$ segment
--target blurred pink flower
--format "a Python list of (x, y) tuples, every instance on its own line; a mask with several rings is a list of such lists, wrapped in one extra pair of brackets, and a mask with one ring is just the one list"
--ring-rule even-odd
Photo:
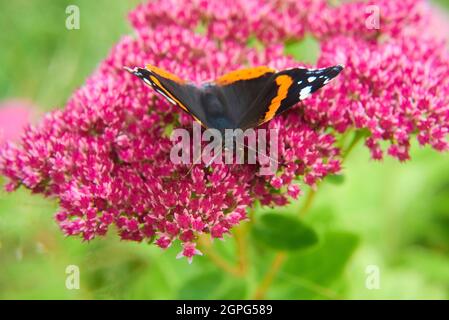
[(32, 117), (34, 107), (32, 103), (26, 100), (16, 99), (12, 99), (8, 100), (0, 101), (0, 145), (2, 145), (7, 141), (17, 141), (27, 124), (29, 124)]
[[(64, 109), (51, 112), (38, 125), (27, 130), (20, 144), (7, 146), (0, 152), (0, 172), (10, 178), (9, 191), (21, 185), (59, 200), (61, 208), (55, 218), (66, 235), (81, 235), (86, 241), (105, 234), (113, 223), (122, 239), (138, 241), (152, 241), (161, 248), (168, 248), (177, 238), (182, 244), (181, 255), (190, 259), (198, 253), (196, 242), (200, 234), (209, 234), (214, 238), (221, 238), (246, 217), (246, 209), (258, 200), (265, 205), (283, 205), (302, 192), (295, 182), (299, 179), (312, 186), (325, 177), (340, 170), (340, 151), (335, 142), (339, 134), (356, 128), (363, 131), (374, 159), (379, 159), (384, 154), (378, 143), (383, 140), (389, 141), (388, 153), (401, 160), (406, 160), (411, 136), (416, 134), (421, 144), (429, 144), (438, 150), (447, 150), (449, 73), (448, 54), (443, 44), (423, 34), (424, 21), (428, 14), (419, 0), (391, 1), (359, 1), (332, 6), (326, 0), (268, 0), (196, 1), (155, 0), (139, 6), (129, 15), (137, 36), (122, 38), (81, 89), (74, 93)], [(160, 99), (137, 79), (123, 70), (123, 66), (141, 66), (150, 63), (197, 82), (212, 79), (224, 73), (246, 65), (267, 65), (279, 68), (295, 66), (301, 63), (284, 54), (284, 42), (302, 39), (305, 33), (311, 34), (322, 43), (318, 66), (347, 64), (343, 76), (306, 102), (270, 122), (267, 126), (280, 129), (279, 169), (275, 176), (261, 176), (257, 174), (259, 165), (213, 165), (207, 168), (197, 165), (187, 177), (188, 166), (172, 164), (169, 157), (171, 142), (164, 133), (168, 125), (191, 127), (191, 117)], [(366, 5), (379, 5), (381, 14), (381, 29), (366, 29)], [(264, 44), (264, 48), (254, 48), (247, 45), (252, 37)]]
[(441, 38), (447, 41), (449, 40), (449, 15), (446, 10), (438, 5), (432, 4), (429, 3), (428, 7), (429, 13), (428, 26), (426, 29), (430, 35), (436, 38)]
[(347, 67), (342, 79), (321, 94), (313, 96), (310, 101), (311, 107), (306, 109), (306, 117), (310, 122), (332, 127), (342, 133), (351, 128), (362, 129), (367, 133), (366, 146), (370, 148), (373, 159), (381, 159), (384, 155), (379, 143), (383, 140), (390, 142), (387, 153), (401, 161), (409, 159), (410, 138), (415, 135), (421, 145), (430, 145), (435, 149), (441, 151), (448, 150), (447, 134), (449, 129), (449, 58), (447, 46), (442, 42), (416, 35), (375, 44), (345, 37), (337, 37), (324, 43), (320, 63), (324, 64), (334, 60), (336, 55)]

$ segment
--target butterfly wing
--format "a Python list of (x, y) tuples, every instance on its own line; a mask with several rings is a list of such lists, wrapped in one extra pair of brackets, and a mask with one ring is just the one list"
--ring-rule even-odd
[[(237, 70), (224, 75), (213, 82), (203, 85), (204, 93), (211, 95), (204, 104), (205, 106), (207, 119), (211, 127), (218, 128), (226, 127), (232, 129), (238, 128), (238, 124), (250, 105), (255, 101), (260, 93), (270, 81), (271, 77), (275, 74), (276, 70), (262, 66), (258, 67)], [(214, 100), (219, 102), (221, 108), (212, 106)]]
[(226, 128), (233, 129), (239, 128), (244, 129), (255, 127), (264, 123), (293, 106), (300, 101), (306, 99), (309, 95), (325, 85), (339, 74), (344, 67), (338, 66), (314, 70), (310, 69), (298, 68), (289, 69), (278, 72), (268, 67), (259, 67), (237, 70), (220, 77), (212, 83), (208, 83), (200, 87), (190, 84), (176, 76), (162, 69), (150, 65), (145, 68), (126, 69), (137, 76), (173, 104), (177, 105), (190, 114), (206, 128), (216, 128), (222, 130)]
[(287, 110), (300, 101), (304, 100), (313, 93), (327, 84), (341, 72), (343, 67), (339, 65), (337, 66), (320, 69), (314, 69), (296, 68), (284, 70), (276, 73), (271, 76), (264, 88), (260, 92), (257, 97), (248, 107), (238, 123), (238, 127), (244, 129), (255, 127), (269, 121), (274, 117)]
[(147, 64), (146, 68), (136, 68), (132, 69), (125, 67), (126, 70), (137, 76), (150, 86), (172, 104), (176, 105), (194, 117), (197, 121), (203, 125), (205, 117), (204, 110), (201, 106), (202, 89), (164, 70)]

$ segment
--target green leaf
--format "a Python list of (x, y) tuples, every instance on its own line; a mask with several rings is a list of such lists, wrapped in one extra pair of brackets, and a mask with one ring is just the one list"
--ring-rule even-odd
[(326, 176), (326, 181), (327, 181), (332, 184), (336, 185), (340, 185), (344, 183), (345, 179), (345, 176), (343, 175), (331, 175), (327, 177)]
[(324, 283), (336, 278), (341, 273), (350, 257), (353, 253), (359, 241), (358, 237), (353, 233), (342, 231), (333, 231), (325, 234), (322, 244), (314, 249), (306, 252), (301, 252), (291, 255), (285, 266), (285, 271), (294, 274), (298, 274), (311, 280), (315, 280)]
[[(173, 299), (175, 292), (170, 284), (170, 280), (167, 276), (163, 265), (158, 263), (153, 263), (152, 265), (148, 266), (146, 270), (140, 270), (139, 272), (135, 272), (128, 283), (124, 297), (131, 299), (141, 299), (143, 296), (146, 299)], [(153, 289), (157, 287), (157, 291)]]
[(278, 293), (282, 296), (288, 296), (297, 299), (324, 298), (338, 298), (338, 293), (332, 285), (339, 280), (359, 242), (359, 238), (353, 233), (342, 231), (332, 231), (325, 234), (321, 243), (311, 250), (303, 251), (290, 255), (284, 266), (282, 271), (279, 276), (279, 280), (285, 280), (284, 284), (280, 283), (281, 289)]
[(210, 272), (201, 274), (188, 280), (188, 281), (183, 284), (178, 293), (178, 298), (182, 300), (187, 299), (213, 299), (218, 293), (223, 282), (223, 274), (219, 272)]
[(194, 31), (195, 33), (203, 35), (206, 34), (207, 28), (207, 26), (205, 22), (201, 21), (202, 22), (199, 22), (197, 26), (194, 29)]
[(181, 287), (178, 292), (177, 299), (207, 299), (230, 300), (240, 300), (246, 298), (247, 291), (246, 286), (247, 286), (246, 282), (239, 278), (237, 279), (223, 273), (215, 268), (214, 271), (202, 271), (202, 273), (187, 280)]
[(252, 230), (253, 238), (258, 242), (269, 248), (277, 250), (295, 250), (304, 249), (315, 245), (318, 241), (318, 237), (315, 231), (293, 216), (274, 213), (262, 215), (258, 221), (254, 226)]
[(247, 43), (247, 47), (251, 48), (255, 48), (256, 50), (260, 51), (264, 49), (264, 45), (257, 37), (253, 36), (251, 36), (250, 38), (249, 36)]
[(319, 43), (314, 37), (310, 35), (305, 35), (301, 40), (297, 41), (290, 41), (285, 44), (284, 50), (285, 54), (293, 56), (296, 60), (312, 64), (316, 64), (318, 57), (320, 49)]
[(174, 129), (174, 125), (172, 123), (168, 124), (164, 129), (163, 134), (164, 137), (170, 138), (172, 133)]
[(246, 298), (247, 292), (246, 285), (245, 281), (232, 281), (234, 282), (230, 282), (217, 294), (216, 298), (219, 300), (242, 300)]
[(443, 253), (435, 252), (426, 248), (414, 246), (409, 249), (404, 251), (404, 256), (401, 261), (402, 265), (414, 265), (421, 275), (423, 275), (437, 283), (445, 284), (449, 285), (449, 268), (447, 267), (449, 264), (449, 257)]

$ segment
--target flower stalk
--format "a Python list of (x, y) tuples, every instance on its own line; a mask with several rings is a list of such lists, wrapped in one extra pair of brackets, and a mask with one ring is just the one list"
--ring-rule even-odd
[[(258, 286), (255, 293), (253, 297), (254, 299), (261, 300), (265, 298), (268, 291), (273, 281), (275, 280), (276, 276), (281, 269), (283, 264), (288, 257), (288, 254), (285, 252), (277, 252), (267, 272)], [(316, 196), (318, 189), (310, 189), (310, 190), (305, 200), (304, 204), (299, 213), (299, 217), (302, 218), (309, 212), (313, 205), (314, 200)], [(361, 133), (356, 131), (353, 138), (351, 142), (343, 153), (342, 158), (342, 163), (345, 161), (361, 139), (363, 137)]]

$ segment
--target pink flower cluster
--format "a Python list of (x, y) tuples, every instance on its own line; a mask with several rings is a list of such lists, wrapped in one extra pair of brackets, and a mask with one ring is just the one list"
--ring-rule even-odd
[[(390, 144), (387, 150), (388, 154), (402, 161), (409, 159), (410, 140), (412, 135), (416, 135), (420, 145), (430, 145), (438, 151), (448, 150), (447, 136), (449, 128), (449, 57), (447, 47), (444, 43), (416, 36), (409, 37), (378, 44), (368, 44), (355, 39), (335, 38), (323, 45), (324, 51), (319, 62), (325, 64), (337, 55), (345, 62), (347, 69), (341, 80), (320, 96), (313, 96), (311, 102), (316, 108), (306, 109), (306, 117), (309, 121), (318, 122), (322, 125), (331, 126), (341, 133), (353, 127), (366, 131), (368, 135), (365, 145), (370, 148), (373, 159), (381, 159), (383, 155), (380, 142), (387, 140)], [(334, 54), (330, 54), (330, 50), (335, 50)]]
[[(155, 0), (138, 6), (129, 16), (137, 35), (123, 38), (81, 89), (72, 96), (64, 109), (50, 113), (36, 127), (29, 127), (18, 145), (10, 144), (0, 152), (0, 172), (11, 180), (7, 187), (10, 191), (21, 185), (59, 200), (61, 209), (56, 215), (56, 220), (66, 235), (79, 235), (86, 240), (105, 234), (111, 225), (115, 225), (122, 240), (153, 241), (161, 248), (168, 248), (177, 238), (183, 245), (181, 255), (190, 259), (199, 252), (195, 245), (200, 234), (209, 234), (214, 238), (221, 238), (246, 217), (246, 209), (258, 200), (265, 205), (283, 205), (301, 193), (294, 181), (300, 178), (309, 186), (340, 170), (339, 151), (335, 142), (339, 134), (356, 128), (366, 134), (366, 143), (375, 159), (383, 157), (380, 141), (389, 141), (388, 153), (401, 160), (407, 159), (411, 136), (416, 135), (420, 144), (428, 144), (438, 150), (447, 150), (449, 103), (449, 55), (444, 45), (423, 32), (426, 20), (431, 18), (423, 2), (416, 0), (394, 1), (389, 0), (357, 1), (331, 7), (326, 0), (249, 0), (207, 1)], [(322, 43), (318, 66), (327, 66), (342, 63), (347, 67), (336, 81), (299, 106), (270, 122), (268, 126), (280, 128), (280, 168), (275, 176), (259, 176), (257, 165), (213, 165), (208, 168), (198, 165), (186, 176), (189, 166), (172, 164), (169, 157), (172, 145), (166, 131), (171, 125), (191, 128), (191, 117), (167, 103), (134, 77), (123, 70), (123, 66), (142, 66), (149, 63), (168, 70), (184, 78), (198, 82), (210, 79), (246, 65), (267, 65), (282, 69), (300, 64), (284, 54), (284, 43), (302, 38), (307, 32)], [(380, 8), (380, 29), (370, 29), (365, 24), (371, 13), (365, 9), (372, 4)], [(257, 38), (264, 48), (249, 47), (248, 41)]]

